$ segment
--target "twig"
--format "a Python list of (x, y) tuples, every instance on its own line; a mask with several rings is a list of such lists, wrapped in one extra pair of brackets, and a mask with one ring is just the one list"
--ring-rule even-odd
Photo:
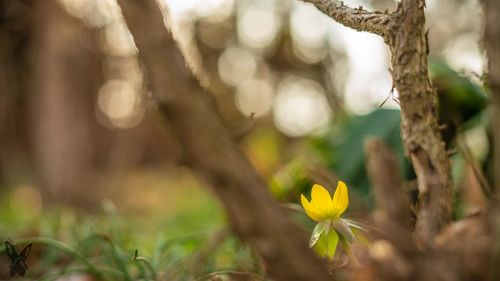
[(379, 106), (380, 109), (388, 100), (390, 98), (399, 105), (400, 104), (398, 100), (394, 97), (394, 91), (395, 87), (393, 84), (392, 86), (387, 97), (384, 100)]
[(385, 38), (388, 34), (388, 26), (390, 19), (389, 13), (383, 12), (369, 12), (361, 7), (357, 8), (352, 8), (344, 5), (343, 1), (333, 0), (301, 0), (303, 1), (315, 5), (320, 11), (329, 16), (341, 24), (359, 31), (365, 31), (380, 35)]

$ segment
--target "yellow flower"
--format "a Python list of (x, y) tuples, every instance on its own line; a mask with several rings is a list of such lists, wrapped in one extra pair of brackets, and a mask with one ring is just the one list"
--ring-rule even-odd
[(308, 201), (302, 193), (301, 198), (301, 203), (307, 215), (315, 221), (320, 222), (327, 220), (339, 218), (342, 213), (347, 209), (349, 201), (348, 196), (348, 190), (346, 185), (343, 181), (339, 181), (332, 200), (329, 192), (322, 186), (316, 183), (312, 188), (311, 195), (311, 201)]
[(338, 242), (340, 241), (349, 256), (355, 261), (357, 260), (351, 253), (349, 244), (355, 241), (356, 237), (352, 229), (359, 229), (363, 230), (363, 228), (353, 221), (340, 218), (347, 208), (349, 203), (347, 186), (344, 182), (339, 181), (334, 194), (332, 198), (327, 190), (323, 186), (316, 184), (312, 187), (311, 194), (311, 201), (308, 201), (304, 195), (301, 195), (301, 203), (307, 215), (314, 220), (318, 222), (310, 238), (309, 245), (315, 249), (319, 255), (333, 258), (335, 254)]

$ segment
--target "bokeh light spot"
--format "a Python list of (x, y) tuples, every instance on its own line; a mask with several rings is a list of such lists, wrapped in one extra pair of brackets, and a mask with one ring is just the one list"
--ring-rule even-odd
[(98, 102), (99, 109), (108, 117), (110, 122), (115, 126), (119, 128), (131, 128), (138, 124), (142, 119), (143, 111), (139, 106), (139, 99), (138, 94), (127, 82), (120, 80), (110, 80), (103, 85), (99, 91)]
[(460, 36), (454, 40), (450, 42), (444, 51), (445, 58), (450, 65), (455, 69), (471, 71), (478, 74), (482, 74), (484, 66), (484, 58), (481, 52), (479, 45), (479, 37), (477, 34), (469, 33)]
[(255, 57), (248, 51), (242, 48), (238, 47), (228, 47), (222, 54), (219, 59), (218, 64), (218, 69), (221, 79), (225, 82), (230, 85), (236, 86), (240, 84), (246, 80), (252, 77), (257, 67), (257, 62)]
[(274, 40), (279, 30), (279, 19), (275, 12), (271, 9), (267, 9), (263, 7), (251, 6), (248, 8), (241, 11), (237, 25), (238, 37), (241, 42), (250, 48), (261, 49), (268, 47)]
[(292, 39), (297, 43), (305, 47), (318, 48), (324, 46), (327, 38), (327, 26), (323, 16), (315, 7), (308, 5), (299, 5), (293, 11), (290, 18), (290, 26)]
[(91, 27), (102, 27), (106, 25), (111, 21), (119, 18), (120, 13), (116, 0), (59, 0), (68, 13), (74, 16), (79, 18), (87, 25)]
[(280, 131), (292, 137), (296, 137), (308, 135), (325, 129), (328, 124), (331, 115), (331, 111), (326, 100), (323, 88), (317, 83), (308, 79), (293, 77), (288, 77), (283, 80), (278, 88), (278, 92), (274, 104), (274, 118), (276, 125)]
[(238, 88), (236, 94), (236, 102), (238, 109), (246, 116), (250, 116), (253, 112), (256, 117), (262, 116), (269, 112), (272, 106), (273, 98), (273, 86), (270, 81), (262, 79), (255, 79), (253, 78), (248, 80), (239, 87)]

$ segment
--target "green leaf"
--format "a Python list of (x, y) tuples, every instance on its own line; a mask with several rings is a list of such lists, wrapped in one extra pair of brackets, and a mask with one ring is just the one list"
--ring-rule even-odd
[(317, 243), (321, 236), (325, 231), (328, 232), (328, 225), (330, 225), (326, 222), (319, 222), (315, 227), (311, 235), (309, 243), (309, 247), (312, 247)]
[(331, 230), (332, 231), (324, 232), (320, 237), (316, 244), (314, 245), (314, 249), (318, 254), (319, 255), (323, 257), (327, 256), (332, 259), (334, 257), (339, 239), (339, 237), (335, 231)]
[(337, 246), (339, 240), (339, 236), (337, 235), (336, 231), (331, 231), (326, 235), (328, 239), (328, 246), (327, 253), (330, 258), (333, 258), (335, 254)]

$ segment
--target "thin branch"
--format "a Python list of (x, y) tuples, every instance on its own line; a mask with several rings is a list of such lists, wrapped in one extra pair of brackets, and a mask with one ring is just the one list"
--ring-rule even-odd
[(333, 0), (302, 0), (302, 1), (313, 4), (315, 6), (322, 12), (341, 24), (359, 31), (367, 31), (381, 36), (386, 39), (388, 32), (388, 27), (391, 17), (388, 12), (371, 12), (366, 10), (361, 7), (357, 8), (352, 8), (344, 5), (343, 1)]

